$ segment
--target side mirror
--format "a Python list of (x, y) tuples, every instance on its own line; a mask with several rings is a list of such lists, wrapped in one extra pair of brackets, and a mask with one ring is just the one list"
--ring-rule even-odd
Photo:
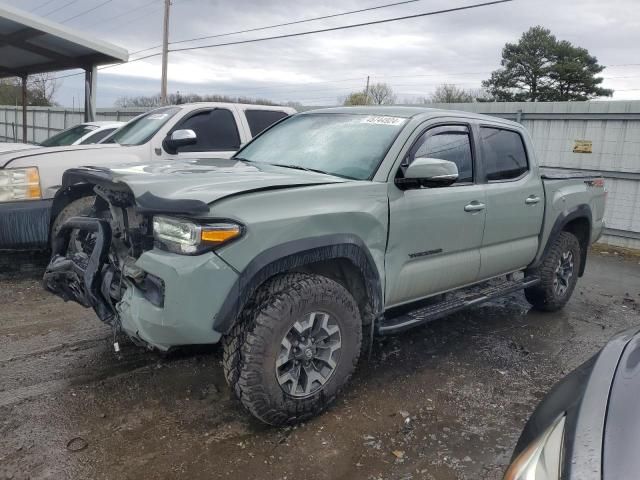
[(422, 157), (418, 157), (408, 166), (404, 172), (404, 178), (396, 179), (396, 183), (401, 189), (414, 188), (419, 188), (420, 186), (433, 187), (442, 187), (452, 185), (458, 178), (458, 172), (457, 165), (453, 162), (440, 159)]
[(171, 154), (175, 154), (178, 148), (183, 146), (195, 144), (197, 142), (197, 138), (196, 134), (193, 130), (189, 129), (182, 129), (174, 131), (163, 140), (163, 146), (166, 151)]

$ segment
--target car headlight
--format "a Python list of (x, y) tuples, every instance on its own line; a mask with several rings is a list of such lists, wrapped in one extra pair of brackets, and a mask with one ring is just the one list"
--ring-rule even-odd
[(200, 224), (190, 220), (163, 216), (153, 216), (153, 235), (157, 245), (161, 248), (176, 253), (191, 255), (201, 253), (224, 244), (242, 235), (242, 226), (238, 224), (229, 222), (204, 223)]
[(512, 462), (504, 476), (504, 480), (559, 480), (561, 477), (561, 470), (565, 421), (566, 416), (562, 416), (555, 421), (547, 430), (534, 441)]
[(42, 198), (40, 184), (39, 173), (37, 167), (28, 167), (26, 168), (14, 168), (0, 169), (0, 202), (6, 202), (18, 200), (33, 200)]

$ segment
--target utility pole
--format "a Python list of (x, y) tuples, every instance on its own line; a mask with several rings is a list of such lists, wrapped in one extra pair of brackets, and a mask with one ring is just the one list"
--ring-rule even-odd
[(366, 102), (368, 105), (369, 101), (369, 88), (370, 78), (368, 75), (366, 81), (365, 96)]
[(169, 29), (169, 20), (171, 0), (165, 0), (164, 11), (163, 34), (162, 57), (161, 96), (161, 104), (166, 105), (167, 101), (167, 79), (168, 57)]

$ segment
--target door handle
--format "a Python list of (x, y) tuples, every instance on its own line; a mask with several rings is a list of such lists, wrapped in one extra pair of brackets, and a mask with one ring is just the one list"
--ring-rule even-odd
[(485, 204), (474, 201), (464, 207), (465, 212), (476, 212), (481, 211), (485, 209)]
[(531, 205), (536, 204), (540, 202), (540, 197), (535, 195), (531, 195), (525, 199), (525, 203), (529, 205)]

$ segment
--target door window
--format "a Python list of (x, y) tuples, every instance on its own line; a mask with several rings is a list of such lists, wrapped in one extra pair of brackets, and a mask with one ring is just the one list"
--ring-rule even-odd
[(488, 127), (481, 127), (480, 132), (480, 140), (483, 164), (486, 172), (486, 179), (489, 181), (503, 181), (512, 180), (520, 177), (528, 171), (528, 164), (526, 152), (521, 135), (517, 132), (503, 129)]
[(180, 124), (176, 129), (189, 129), (195, 132), (197, 139), (195, 144), (183, 146), (177, 149), (178, 152), (230, 151), (239, 149), (240, 145), (240, 139), (236, 124), (235, 119), (231, 111), (226, 109), (216, 109), (208, 111), (200, 112), (193, 115)]
[(459, 176), (455, 183), (456, 184), (473, 182), (473, 158), (468, 128), (465, 126), (439, 126), (429, 130), (422, 135), (411, 150), (408, 161), (406, 165), (412, 162), (415, 158), (422, 157), (432, 158), (451, 161), (456, 164)]
[(245, 114), (250, 130), (252, 137), (254, 137), (271, 125), (281, 119), (288, 116), (288, 114), (282, 111), (262, 110), (246, 110)]

